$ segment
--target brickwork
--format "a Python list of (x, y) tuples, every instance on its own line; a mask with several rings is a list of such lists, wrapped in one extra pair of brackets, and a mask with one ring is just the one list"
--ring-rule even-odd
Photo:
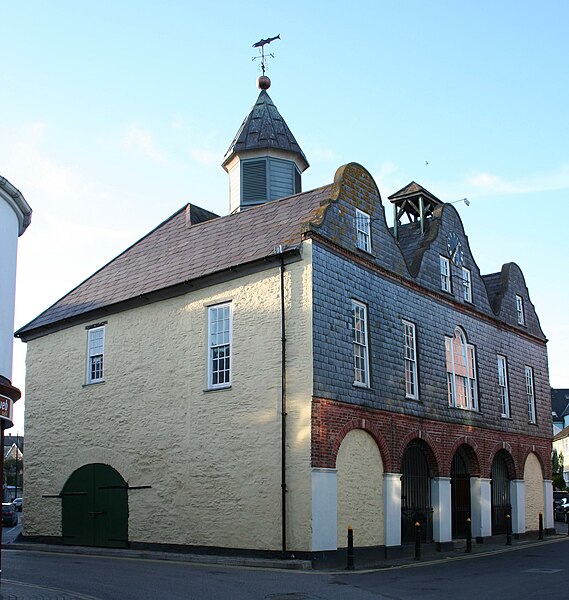
[(361, 429), (368, 432), (377, 443), (386, 472), (400, 473), (403, 452), (411, 440), (418, 438), (427, 444), (432, 452), (436, 465), (430, 464), (433, 476), (450, 476), (452, 459), (459, 446), (465, 444), (469, 447), (470, 471), (473, 476), (491, 477), (491, 467), (494, 456), (502, 450), (511, 455), (510, 474), (511, 479), (523, 478), (526, 461), (530, 454), (534, 454), (540, 462), (544, 478), (550, 478), (550, 446), (548, 440), (538, 437), (497, 431), (465, 425), (452, 424), (353, 405), (327, 399), (314, 397), (312, 403), (312, 467), (335, 468), (337, 453), (346, 434), (353, 429)]

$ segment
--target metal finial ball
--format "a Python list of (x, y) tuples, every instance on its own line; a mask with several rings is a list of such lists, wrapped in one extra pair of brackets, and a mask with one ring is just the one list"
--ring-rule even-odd
[(266, 90), (270, 88), (271, 82), (270, 78), (267, 76), (263, 75), (257, 78), (257, 87), (262, 90)]

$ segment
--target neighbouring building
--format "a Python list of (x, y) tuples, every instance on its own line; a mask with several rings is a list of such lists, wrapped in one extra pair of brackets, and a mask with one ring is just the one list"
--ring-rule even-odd
[(13, 186), (6, 178), (0, 176), (0, 401), (1, 447), (4, 448), (4, 430), (13, 426), (13, 405), (21, 396), (20, 390), (12, 385), (12, 357), (14, 322), (17, 253), (18, 239), (25, 231), (30, 223), (32, 211), (20, 191)]
[[(3, 472), (3, 462), (6, 449), (4, 431), (13, 426), (13, 411), (14, 403), (21, 398), (21, 391), (12, 384), (12, 365), (16, 276), (18, 238), (25, 232), (30, 223), (32, 211), (20, 191), (13, 186), (6, 178), (0, 176), (0, 435), (1, 439), (0, 445), (4, 450), (0, 464), (0, 472)], [(7, 499), (7, 494), (4, 479), (2, 479), (2, 500)]]
[(556, 436), (563, 429), (569, 425), (569, 389), (557, 389), (551, 388), (552, 417), (553, 423), (553, 435)]
[(229, 177), (231, 214), (221, 217), (189, 203), (17, 332), (28, 345), (26, 395), (25, 537), (71, 544), (275, 552), (332, 560), (345, 543), (348, 524), (354, 528), (355, 545), (383, 553), (412, 540), (414, 521), (420, 521), (423, 539), (443, 547), (465, 534), (468, 516), (477, 540), (505, 531), (508, 513), (515, 535), (537, 529), (539, 512), (552, 529), (551, 438), (552, 425), (546, 342), (520, 268), (511, 262), (492, 275), (480, 275), (457, 210), (414, 182), (390, 197), (394, 226), (389, 228), (378, 186), (365, 168), (353, 162), (337, 169), (333, 183), (302, 193), (301, 176), (309, 163), (269, 96), (265, 85), (222, 162)]

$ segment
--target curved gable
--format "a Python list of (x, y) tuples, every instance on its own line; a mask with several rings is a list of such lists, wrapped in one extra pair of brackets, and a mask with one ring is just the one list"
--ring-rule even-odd
[[(516, 263), (511, 262), (503, 265), (500, 273), (491, 274), (483, 277), (488, 290), (488, 294), (492, 301), (492, 306), (496, 315), (499, 319), (512, 326), (538, 337), (545, 339), (534, 305), (531, 301), (522, 270)], [(521, 312), (518, 306), (521, 298)]]

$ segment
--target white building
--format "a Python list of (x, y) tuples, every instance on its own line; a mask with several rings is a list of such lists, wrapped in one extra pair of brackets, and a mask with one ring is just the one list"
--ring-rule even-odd
[(0, 176), (0, 419), (2, 423), (2, 437), (4, 429), (13, 426), (13, 403), (20, 398), (20, 391), (11, 384), (12, 370), (12, 352), (13, 342), (17, 247), (18, 239), (24, 232), (30, 223), (32, 211), (20, 191), (16, 188), (6, 179)]

